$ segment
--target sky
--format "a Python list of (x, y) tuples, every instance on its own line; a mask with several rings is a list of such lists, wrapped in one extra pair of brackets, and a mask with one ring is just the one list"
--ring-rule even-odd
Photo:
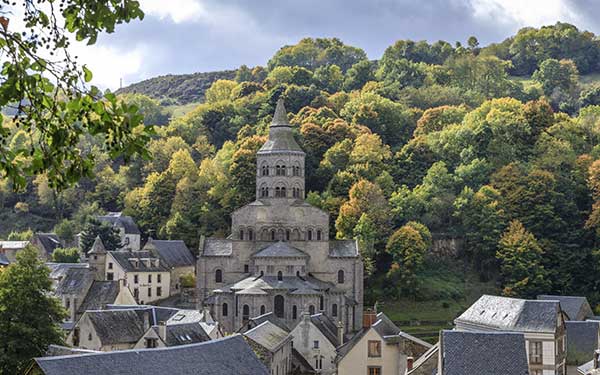
[(600, 34), (600, 8), (596, 0), (300, 0), (139, 0), (146, 15), (144, 20), (117, 26), (115, 33), (101, 35), (96, 45), (90, 47), (76, 46), (81, 63), (87, 64), (94, 73), (93, 83), (103, 88), (117, 89), (122, 78), (123, 86), (159, 75), (201, 72), (236, 68), (243, 64), (250, 66), (265, 65), (271, 56), (282, 46), (296, 43), (304, 37), (339, 37), (344, 43), (362, 48), (371, 59), (378, 59), (387, 47), (399, 39), (460, 41), (464, 43), (469, 36), (476, 35), (481, 45), (501, 41), (525, 26), (537, 27), (562, 21), (572, 23), (580, 28)]

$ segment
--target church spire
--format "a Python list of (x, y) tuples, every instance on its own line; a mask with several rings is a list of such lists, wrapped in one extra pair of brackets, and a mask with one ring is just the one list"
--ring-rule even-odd
[(95, 238), (95, 240), (91, 249), (88, 254), (104, 254), (106, 253), (106, 249), (99, 235)]
[(277, 102), (275, 112), (271, 123), (271, 127), (276, 126), (290, 126), (290, 125), (287, 114), (284, 104), (283, 98), (280, 97)]

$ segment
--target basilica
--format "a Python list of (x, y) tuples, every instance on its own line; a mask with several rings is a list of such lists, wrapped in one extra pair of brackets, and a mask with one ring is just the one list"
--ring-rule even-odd
[(272, 312), (291, 328), (297, 323), (303, 313), (323, 313), (342, 325), (347, 333), (360, 329), (362, 322), (363, 287), (363, 266), (355, 240), (330, 240), (328, 213), (305, 202), (305, 154), (295, 139), (281, 98), (277, 104), (266, 142), (257, 153), (255, 201), (232, 212), (232, 233), (226, 238), (202, 238), (197, 266), (197, 284), (202, 308), (209, 308), (226, 332), (235, 332), (252, 317)]

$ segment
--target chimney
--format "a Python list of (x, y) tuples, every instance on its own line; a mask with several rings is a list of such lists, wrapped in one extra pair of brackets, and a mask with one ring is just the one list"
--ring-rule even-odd
[(163, 321), (159, 321), (158, 324), (158, 334), (160, 338), (163, 342), (166, 342), (166, 323)]
[(599, 369), (600, 367), (600, 349), (594, 352), (593, 369)]
[(363, 328), (367, 329), (369, 328), (376, 322), (377, 318), (377, 314), (369, 309), (367, 309), (363, 314)]
[(344, 344), (344, 327), (341, 321), (338, 321), (337, 328), (338, 337), (339, 345), (337, 346), (340, 346)]
[(410, 356), (408, 357), (407, 358), (407, 371), (411, 371), (413, 369), (414, 361), (414, 357)]

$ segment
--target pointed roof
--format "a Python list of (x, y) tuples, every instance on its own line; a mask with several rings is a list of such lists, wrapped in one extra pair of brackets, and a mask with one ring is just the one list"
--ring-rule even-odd
[(269, 138), (265, 144), (261, 148), (258, 152), (258, 154), (281, 152), (293, 152), (304, 153), (295, 140), (292, 131), (292, 127), (288, 119), (287, 113), (284, 104), (283, 99), (279, 97), (270, 127)]
[(268, 258), (277, 257), (283, 257), (290, 258), (288, 257), (299, 258), (305, 258), (309, 255), (283, 241), (279, 241), (271, 245), (270, 245), (254, 254), (253, 258), (263, 258), (270, 257)]
[(92, 246), (92, 248), (88, 254), (106, 254), (106, 249), (99, 235), (98, 235), (95, 240)]

